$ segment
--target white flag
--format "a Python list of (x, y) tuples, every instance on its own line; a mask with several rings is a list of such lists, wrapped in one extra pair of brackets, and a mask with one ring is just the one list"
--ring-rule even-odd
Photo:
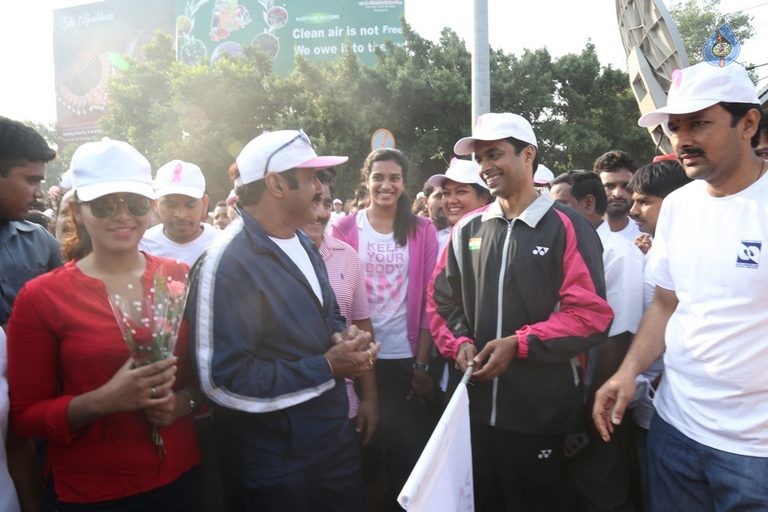
[(469, 402), (466, 385), (471, 369), (469, 369), (465, 379), (459, 384), (398, 498), (398, 502), (404, 509), (414, 512), (474, 512), (471, 441), (469, 415)]

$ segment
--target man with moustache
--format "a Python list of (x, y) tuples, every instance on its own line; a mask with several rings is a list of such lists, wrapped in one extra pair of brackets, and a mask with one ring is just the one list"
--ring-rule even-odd
[(768, 358), (768, 309), (768, 261), (761, 256), (762, 246), (768, 242), (768, 178), (765, 174), (766, 163), (753, 153), (760, 136), (761, 110), (755, 86), (746, 71), (736, 63), (720, 67), (705, 62), (674, 72), (666, 106), (640, 117), (639, 126), (663, 125), (687, 175), (695, 181), (669, 194), (663, 202), (656, 227), (651, 271), (657, 285), (633, 344), (619, 369), (597, 393), (592, 416), (604, 439), (609, 439), (615, 425), (622, 421), (627, 404), (635, 395), (636, 377), (664, 353), (664, 376), (653, 400), (657, 411), (651, 422), (647, 448), (652, 511), (705, 510), (766, 510), (768, 493), (768, 373), (765, 369)]
[[(317, 216), (316, 220), (305, 224), (302, 229), (313, 242), (325, 263), (330, 284), (333, 289), (340, 311), (348, 326), (353, 324), (363, 331), (373, 332), (370, 316), (370, 310), (361, 265), (357, 252), (348, 244), (331, 236), (326, 232), (333, 215), (331, 197), (333, 196), (331, 186), (335, 178), (328, 170), (319, 170), (317, 175), (322, 187), (322, 192), (316, 195), (314, 200)], [(375, 380), (375, 370), (373, 369), (357, 378), (357, 388), (353, 379), (346, 379), (349, 408), (349, 417), (355, 424), (355, 430), (361, 434), (363, 445), (367, 445), (371, 440), (378, 424), (378, 401)]]
[(564, 485), (563, 436), (583, 430), (583, 386), (577, 356), (603, 342), (613, 316), (606, 300), (600, 240), (588, 221), (573, 210), (557, 206), (549, 195), (539, 194), (534, 187), (533, 176), (538, 163), (538, 145), (531, 125), (519, 115), (508, 113), (490, 113), (479, 116), (471, 137), (460, 139), (453, 149), (458, 156), (474, 153), (481, 178), (497, 200), (463, 217), (453, 228), (448, 246), (441, 254), (426, 301), (431, 331), (441, 354), (455, 360), (460, 372), (474, 366), (473, 385), (469, 387), (475, 503), (476, 510), (557, 510)]
[(156, 210), (162, 223), (147, 230), (139, 245), (141, 249), (151, 254), (179, 259), (191, 267), (204, 251), (217, 240), (220, 232), (211, 225), (203, 221), (207, 215), (209, 196), (205, 193), (206, 183), (202, 171), (197, 165), (179, 160), (173, 160), (160, 167), (157, 172), (153, 185), (157, 196)]
[(348, 419), (349, 407), (344, 378), (356, 378), (372, 369), (380, 345), (372, 343), (369, 333), (345, 325), (328, 280), (325, 266), (314, 245), (299, 228), (316, 219), (314, 197), (322, 191), (315, 171), (344, 163), (347, 157), (318, 157), (303, 130), (282, 130), (260, 134), (245, 146), (230, 169), (241, 215), (225, 231), (224, 239), (206, 251), (195, 267), (186, 313), (195, 347), (200, 387), (212, 404), (228, 511), (311, 512), (318, 510), (362, 510), (363, 488), (359, 447)]
[(594, 162), (593, 169), (599, 176), (604, 186), (608, 199), (608, 204), (604, 217), (610, 230), (619, 234), (631, 242), (641, 233), (634, 222), (627, 216), (632, 203), (631, 194), (628, 190), (627, 186), (636, 168), (632, 156), (623, 151), (613, 150), (602, 155)]

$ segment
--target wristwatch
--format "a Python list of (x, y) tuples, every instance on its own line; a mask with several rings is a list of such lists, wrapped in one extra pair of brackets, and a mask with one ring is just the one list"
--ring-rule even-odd
[(429, 370), (429, 364), (425, 362), (421, 362), (415, 361), (412, 366), (413, 370), (424, 372), (428, 372)]

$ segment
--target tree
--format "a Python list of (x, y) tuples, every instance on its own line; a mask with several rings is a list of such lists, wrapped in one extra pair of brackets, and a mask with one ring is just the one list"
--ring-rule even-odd
[[(287, 76), (274, 75), (268, 58), (253, 48), (246, 49), (245, 56), (188, 66), (175, 62), (171, 37), (159, 35), (144, 49), (144, 61), (130, 61), (130, 67), (110, 83), (109, 112), (102, 121), (103, 134), (132, 142), (156, 167), (176, 157), (197, 163), (204, 171), (212, 200), (224, 199), (231, 188), (226, 171), (244, 145), (262, 131), (303, 127), (320, 153), (350, 155), (350, 162), (338, 168), (337, 195), (350, 198), (359, 181), (358, 169), (370, 149), (370, 137), (376, 128), (387, 128), (395, 134), (397, 145), (413, 163), (407, 186), (414, 194), (431, 174), (445, 171), (452, 156), (454, 141), (470, 132), (471, 57), (464, 43), (453, 30), (444, 29), (438, 42), (426, 41), (403, 22), (404, 44), (377, 51), (377, 64), (364, 67), (349, 48), (333, 62), (310, 62), (298, 56), (295, 69)], [(635, 125), (637, 110), (624, 72), (601, 66), (591, 43), (581, 52), (553, 60), (546, 49), (524, 50), (520, 57), (497, 50), (491, 52), (491, 99), (494, 111), (516, 111), (531, 120), (539, 138), (542, 161), (553, 169), (590, 168), (594, 159), (606, 150), (618, 148), (631, 152), (640, 161), (648, 160), (653, 150), (646, 133)]]
[(755, 35), (752, 25), (753, 18), (750, 14), (738, 13), (727, 15), (722, 13), (720, 6), (721, 0), (685, 0), (674, 5), (670, 11), (674, 19), (689, 58), (690, 64), (694, 64), (703, 61), (702, 48), (707, 40), (726, 20), (741, 44)]

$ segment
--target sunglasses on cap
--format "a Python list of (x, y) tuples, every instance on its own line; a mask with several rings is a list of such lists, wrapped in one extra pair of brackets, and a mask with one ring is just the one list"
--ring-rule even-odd
[(290, 140), (272, 152), (267, 159), (265, 164), (264, 171), (264, 176), (266, 176), (269, 171), (269, 165), (272, 157), (299, 139), (303, 140), (311, 147), (312, 145), (306, 133), (302, 130), (298, 130), (298, 134)]
[(134, 217), (140, 217), (145, 215), (150, 212), (151, 200), (148, 198), (138, 194), (128, 193), (121, 196), (115, 194), (111, 194), (94, 199), (95, 200), (80, 203), (89, 206), (92, 215), (97, 218), (106, 218), (114, 216), (117, 212), (118, 207), (118, 203), (122, 202), (125, 206), (128, 213)]

